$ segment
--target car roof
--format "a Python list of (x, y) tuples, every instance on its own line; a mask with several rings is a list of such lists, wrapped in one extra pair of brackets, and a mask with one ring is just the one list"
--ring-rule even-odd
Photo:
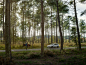
[(57, 43), (52, 43), (55, 44), (59, 44)]
[[(54, 44), (59, 44), (57, 43), (51, 43)], [(50, 43), (50, 45), (51, 45), (51, 44)]]

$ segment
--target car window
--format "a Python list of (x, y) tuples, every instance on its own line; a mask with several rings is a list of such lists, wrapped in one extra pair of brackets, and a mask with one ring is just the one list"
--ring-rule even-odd
[(57, 45), (59, 44), (55, 44), (53, 45)]

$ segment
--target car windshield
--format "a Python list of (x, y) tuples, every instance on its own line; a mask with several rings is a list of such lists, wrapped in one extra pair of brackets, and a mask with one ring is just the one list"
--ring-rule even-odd
[(59, 44), (55, 44), (53, 45), (57, 45)]
[(52, 45), (59, 45), (56, 43), (52, 43), (54, 44), (49, 44)]

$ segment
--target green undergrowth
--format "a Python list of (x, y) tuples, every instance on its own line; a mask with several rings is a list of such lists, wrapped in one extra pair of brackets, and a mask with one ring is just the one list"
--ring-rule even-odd
[(83, 57), (79, 55), (78, 57), (77, 55), (72, 57), (66, 59), (66, 58), (59, 59), (58, 63), (60, 63), (62, 65), (86, 65), (86, 56), (83, 56)]
[[(74, 49), (69, 49), (65, 50), (61, 52), (59, 51), (61, 50), (45, 50), (44, 53), (44, 57), (40, 55), (42, 54), (40, 52), (42, 51), (28, 51), (16, 52), (12, 52), (12, 58), (15, 64), (20, 65), (25, 64), (36, 65), (40, 65), (38, 64), (43, 65), (47, 65), (45, 64), (50, 65), (86, 65), (85, 63), (86, 61), (86, 49), (83, 49), (79, 51), (80, 50)], [(3, 58), (1, 57), (5, 58), (5, 52), (0, 52), (0, 58)], [(0, 62), (3, 62), (3, 59), (0, 59), (1, 61)], [(7, 61), (8, 63), (9, 65), (9, 61)]]
[[(59, 56), (60, 55), (76, 55), (85, 54), (86, 53), (86, 49), (83, 49), (79, 51), (80, 50), (74, 49), (69, 49), (65, 50), (61, 52), (59, 51), (61, 50), (45, 50), (44, 53), (44, 57), (51, 56), (49, 57), (53, 57), (57, 55)], [(29, 58), (40, 58), (41, 56), (41, 51), (40, 50), (36, 51), (38, 50), (34, 51), (26, 51), (12, 52), (12, 54), (13, 58), (22, 59), (26, 59), (26, 56), (27, 58), (28, 56), (27, 60)], [(5, 56), (5, 52), (0, 52), (0, 56), (4, 56), (3, 57)]]

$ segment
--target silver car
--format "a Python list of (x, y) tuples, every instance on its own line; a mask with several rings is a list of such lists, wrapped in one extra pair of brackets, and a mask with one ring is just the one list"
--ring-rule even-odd
[(46, 48), (51, 48), (55, 47), (59, 48), (59, 44), (58, 43), (54, 43), (46, 46), (48, 47)]

